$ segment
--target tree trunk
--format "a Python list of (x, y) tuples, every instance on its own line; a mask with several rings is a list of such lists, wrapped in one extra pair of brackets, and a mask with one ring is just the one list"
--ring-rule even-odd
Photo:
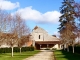
[(69, 52), (69, 47), (67, 47), (67, 52)]
[(73, 52), (74, 54), (74, 45), (72, 46)]
[(20, 48), (20, 55), (21, 53), (21, 46)]
[(13, 57), (13, 46), (12, 48), (11, 46), (12, 50), (11, 56)]
[(69, 52), (69, 46), (67, 42), (66, 46), (67, 44), (67, 52)]
[(65, 50), (65, 43), (63, 46), (64, 52)]
[(73, 52), (74, 54), (74, 40), (72, 46)]

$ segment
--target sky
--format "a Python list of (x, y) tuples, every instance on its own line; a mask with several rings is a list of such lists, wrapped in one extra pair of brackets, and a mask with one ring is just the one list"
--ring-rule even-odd
[[(59, 8), (61, 7), (62, 3), (60, 3), (64, 0), (0, 0), (0, 6), (2, 9), (12, 13), (13, 14), (17, 12), (20, 13), (21, 17), (25, 20), (26, 24), (30, 27), (31, 31), (35, 26), (38, 26), (44, 29), (51, 35), (59, 35), (57, 27), (58, 29), (59, 25), (59, 18), (61, 15)], [(80, 0), (75, 0), (78, 1)]]

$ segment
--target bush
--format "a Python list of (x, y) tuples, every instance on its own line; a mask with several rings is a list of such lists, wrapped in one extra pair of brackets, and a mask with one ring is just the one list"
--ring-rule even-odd
[(34, 51), (34, 47), (23, 47), (21, 48), (22, 52), (25, 51)]
[[(75, 46), (74, 48), (74, 52), (79, 53), (80, 53), (80, 46)], [(69, 50), (72, 51), (72, 46), (69, 46)]]
[(0, 53), (10, 53), (11, 52), (11, 48), (0, 48)]
[(51, 50), (49, 48), (45, 48), (47, 49), (43, 49), (46, 50)]
[[(0, 48), (0, 53), (11, 53), (11, 48)], [(21, 50), (22, 52), (29, 51), (34, 51), (34, 47), (22, 47)], [(20, 52), (20, 48), (18, 47), (14, 47), (13, 50), (15, 52)]]
[(80, 55), (80, 46), (75, 46), (75, 48), (74, 48), (76, 53), (79, 53)]
[(52, 50), (58, 50), (56, 48), (52, 48)]
[(19, 52), (20, 50), (20, 48), (18, 47), (14, 47), (13, 50), (15, 52)]

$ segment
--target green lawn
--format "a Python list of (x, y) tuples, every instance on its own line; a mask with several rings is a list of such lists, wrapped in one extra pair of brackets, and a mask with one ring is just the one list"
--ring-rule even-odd
[(41, 51), (28, 51), (26, 52), (22, 52), (21, 54), (19, 53), (14, 53), (14, 55), (15, 56), (11, 57), (11, 53), (6, 53), (0, 54), (0, 60), (23, 60), (24, 59), (37, 53)]
[(54, 51), (54, 53), (56, 60), (80, 60), (80, 55), (78, 54), (74, 54), (70, 52), (62, 51)]

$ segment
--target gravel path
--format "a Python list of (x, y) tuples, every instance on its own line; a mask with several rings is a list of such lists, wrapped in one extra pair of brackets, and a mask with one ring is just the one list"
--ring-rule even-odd
[(44, 50), (39, 53), (31, 57), (24, 59), (25, 60), (54, 60), (53, 57), (53, 52), (49, 50)]

